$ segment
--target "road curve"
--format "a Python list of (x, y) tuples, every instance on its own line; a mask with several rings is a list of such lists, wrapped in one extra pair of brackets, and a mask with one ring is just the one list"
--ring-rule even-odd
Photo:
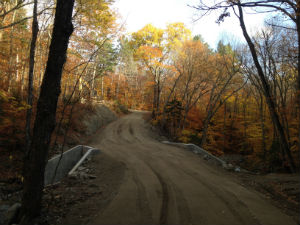
[(215, 168), (192, 153), (177, 147), (163, 144), (156, 140), (149, 126), (143, 119), (144, 112), (134, 112), (108, 125), (102, 133), (100, 138), (94, 140), (94, 145), (110, 156), (126, 164), (126, 175), (116, 196), (105, 209), (100, 211), (97, 216), (88, 224), (109, 225), (225, 225), (291, 225), (296, 224), (291, 218), (269, 203), (265, 197), (253, 190), (249, 190), (235, 182), (229, 173)]

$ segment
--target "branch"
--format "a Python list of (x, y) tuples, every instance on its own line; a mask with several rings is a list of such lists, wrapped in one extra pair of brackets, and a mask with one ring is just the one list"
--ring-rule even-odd
[[(27, 20), (33, 18), (33, 16), (30, 16), (23, 18), (17, 21), (10, 24), (4, 26), (0, 26), (0, 30), (1, 30), (14, 26)], [(42, 10), (37, 14), (39, 16), (40, 15), (45, 11), (52, 8), (48, 7)]]
[(15, 10), (17, 10), (31, 4), (33, 4), (33, 0), (32, 2), (27, 2), (29, 3), (21, 4), (25, 1), (19, 1), (16, 6), (7, 11), (3, 10), (5, 11), (1, 14), (0, 13), (0, 17), (4, 18), (4, 17), (10, 13)]

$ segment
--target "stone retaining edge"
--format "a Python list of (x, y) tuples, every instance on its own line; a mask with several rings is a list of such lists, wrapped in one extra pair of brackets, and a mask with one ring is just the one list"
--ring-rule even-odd
[(83, 162), (91, 155), (91, 156), (94, 155), (100, 154), (100, 150), (98, 149), (92, 148), (88, 150), (87, 151), (81, 158), (77, 163), (70, 171), (68, 174), (68, 175), (72, 175)]
[(236, 172), (243, 172), (247, 173), (250, 172), (237, 166), (236, 167), (231, 164), (229, 164), (225, 161), (213, 155), (205, 150), (194, 144), (189, 143), (189, 144), (182, 143), (176, 142), (162, 141), (163, 144), (175, 145), (176, 146), (182, 147), (193, 152), (193, 153), (201, 155), (207, 160), (209, 159), (214, 161), (215, 162), (219, 165), (221, 165), (224, 169), (228, 170), (232, 170)]

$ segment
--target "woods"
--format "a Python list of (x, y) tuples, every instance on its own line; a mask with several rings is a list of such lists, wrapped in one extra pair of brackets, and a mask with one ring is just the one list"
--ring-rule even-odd
[[(212, 11), (219, 10), (217, 21), (221, 24), (229, 16), (234, 17), (238, 20), (245, 40), (238, 43), (220, 40), (215, 50), (200, 35), (196, 35), (181, 22), (169, 23), (163, 28), (148, 24), (134, 33), (127, 33), (111, 0), (53, 1), (7, 0), (0, 2), (0, 154), (11, 166), (19, 159), (23, 172), (20, 168), (13, 175), (6, 173), (23, 184), (23, 194), (22, 207), (19, 220), (23, 224), (27, 224), (40, 213), (43, 188), (43, 175), (49, 152), (58, 147), (58, 134), (63, 133), (66, 137), (77, 103), (88, 106), (95, 102), (110, 102), (124, 109), (135, 109), (151, 111), (151, 124), (161, 129), (162, 134), (175, 141), (196, 144), (217, 156), (228, 155), (241, 155), (241, 166), (256, 172), (295, 172), (299, 170), (300, 134), (300, 20), (300, 7), (298, 1), (217, 1), (213, 4), (209, 5), (201, 1), (193, 7), (200, 17)], [(248, 9), (253, 9), (257, 13), (264, 13), (268, 16), (263, 28), (250, 33), (244, 16)]]

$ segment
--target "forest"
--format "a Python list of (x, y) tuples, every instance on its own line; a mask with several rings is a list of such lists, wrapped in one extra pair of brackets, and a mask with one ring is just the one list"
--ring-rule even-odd
[[(299, 170), (300, 128), (300, 68), (299, 63), (300, 7), (298, 1), (219, 1), (214, 5), (206, 5), (201, 1), (194, 7), (201, 17), (208, 11), (221, 10), (217, 21), (222, 27), (222, 22), (229, 16), (237, 16), (245, 38), (238, 43), (220, 40), (215, 50), (208, 45), (200, 34), (196, 35), (181, 22), (166, 24), (164, 28), (148, 24), (136, 32), (128, 33), (125, 24), (121, 22), (119, 13), (113, 6), (114, 0), (53, 1), (49, 0), (1, 0), (0, 6), (0, 162), (2, 170), (0, 180), (15, 179), (26, 183), (29, 175), (23, 174), (22, 169), (32, 163), (28, 153), (42, 147), (47, 149), (41, 158), (46, 159), (51, 151), (64, 142), (69, 130), (76, 129), (75, 119), (81, 118), (83, 110), (92, 110), (92, 106), (95, 102), (110, 103), (122, 109), (130, 109), (151, 111), (151, 125), (158, 127), (165, 136), (177, 142), (194, 143), (217, 156), (230, 155), (242, 155), (241, 166), (255, 172), (295, 172)], [(243, 15), (244, 9), (253, 8), (259, 13), (267, 14), (264, 28), (251, 33), (247, 31)], [(67, 2), (72, 5), (68, 14), (74, 27), (64, 27), (70, 37), (62, 37), (63, 32), (58, 30), (58, 40), (54, 39), (56, 24), (68, 24), (67, 18), (58, 15), (59, 3), (65, 11)], [(46, 104), (38, 99), (52, 94), (58, 98)], [(48, 123), (45, 114), (38, 114), (44, 107), (53, 112)], [(36, 140), (37, 135), (45, 132), (46, 140), (40, 146)], [(37, 123), (44, 120), (46, 129), (41, 129), (38, 133)], [(55, 80), (46, 74), (57, 73), (59, 77)], [(54, 42), (61, 45), (51, 57), (51, 51), (55, 51)], [(234, 7), (236, 15), (232, 15), (227, 11)], [(50, 66), (50, 59), (58, 61)], [(46, 89), (47, 77), (50, 86)], [(5, 171), (5, 166), (11, 169)]]

